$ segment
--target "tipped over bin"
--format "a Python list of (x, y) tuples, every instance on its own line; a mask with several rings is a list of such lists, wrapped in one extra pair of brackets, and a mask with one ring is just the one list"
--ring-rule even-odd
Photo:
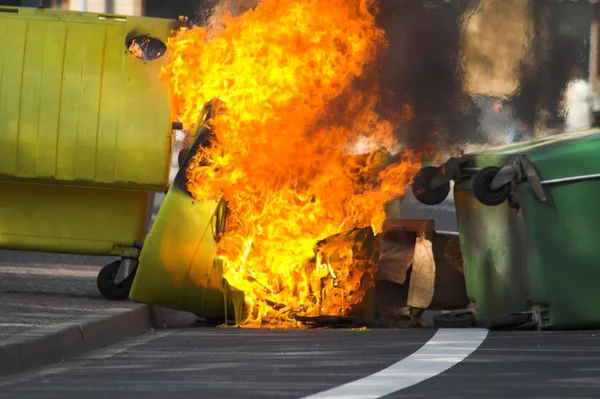
[(570, 134), (564, 134), (490, 149), (450, 160), (437, 171), (415, 179), (416, 197), (425, 196), (426, 200), (434, 198), (450, 180), (455, 180), (454, 195), (468, 295), (477, 314), (490, 328), (505, 327), (532, 327), (554, 329), (596, 328), (600, 326), (600, 291), (596, 288), (600, 277), (600, 209), (597, 204), (600, 193), (600, 130), (589, 130)]
[(219, 239), (224, 232), (227, 207), (222, 199), (207, 201), (196, 201), (187, 189), (187, 178), (186, 171), (191, 162), (197, 162), (195, 156), (200, 148), (210, 144), (212, 133), (210, 122), (213, 110), (211, 105), (207, 104), (194, 135), (195, 139), (184, 159), (176, 177), (165, 198), (141, 251), (138, 266), (129, 297), (135, 301), (190, 312), (214, 321), (241, 320), (243, 304), (243, 293), (231, 287), (223, 277), (223, 264), (217, 256), (217, 247)]

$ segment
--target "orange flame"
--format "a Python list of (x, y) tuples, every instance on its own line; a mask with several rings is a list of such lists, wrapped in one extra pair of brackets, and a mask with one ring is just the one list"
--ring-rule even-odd
[[(219, 244), (219, 253), (224, 262), (224, 276), (230, 284), (245, 293), (247, 326), (296, 326), (290, 315), (298, 311), (306, 315), (339, 314), (361, 300), (364, 290), (357, 293), (356, 281), (346, 284), (345, 302), (320, 303), (315, 297), (313, 281), (332, 272), (322, 257), (315, 257), (315, 246), (318, 241), (351, 229), (371, 226), (378, 233), (385, 218), (383, 204), (402, 194), (420, 167), (417, 155), (406, 151), (401, 161), (386, 167), (382, 152), (366, 156), (348, 156), (348, 146), (363, 137), (373, 149), (393, 146), (392, 122), (382, 119), (375, 111), (378, 99), (377, 88), (357, 78), (372, 72), (369, 67), (385, 45), (384, 32), (375, 26), (373, 0), (263, 0), (256, 8), (236, 17), (224, 13), (218, 31), (204, 26), (181, 30), (168, 42), (172, 58), (163, 73), (171, 82), (176, 108), (185, 126), (193, 129), (205, 103), (216, 97), (226, 104), (227, 112), (214, 120), (218, 144), (210, 150), (211, 166), (188, 169), (189, 189), (198, 200), (224, 197), (228, 204), (227, 230)], [(357, 264), (343, 255), (343, 278), (348, 278)]]

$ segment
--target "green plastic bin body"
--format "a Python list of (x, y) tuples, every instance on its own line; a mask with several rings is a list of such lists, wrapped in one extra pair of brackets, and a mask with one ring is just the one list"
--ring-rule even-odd
[(143, 34), (165, 43), (178, 22), (170, 20), (43, 9), (0, 6), (0, 191), (4, 194), (0, 204), (0, 248), (38, 251), (106, 255), (137, 256), (137, 251), (132, 246), (134, 241), (143, 239), (147, 232), (154, 192), (165, 190), (168, 184), (172, 150), (171, 107), (168, 83), (160, 79), (160, 71), (167, 57), (143, 60), (129, 52), (128, 39)]
[[(525, 311), (535, 311), (540, 319), (541, 327), (559, 329), (600, 327), (600, 291), (597, 286), (600, 279), (600, 210), (598, 204), (600, 197), (600, 180), (592, 176), (600, 173), (600, 131), (592, 130), (500, 147), (468, 156), (471, 175), (467, 180), (455, 185), (455, 201), (468, 296), (474, 301), (479, 315), (483, 318), (492, 318)], [(473, 171), (488, 166), (504, 166), (514, 155), (526, 155), (534, 165), (542, 181), (580, 176), (588, 176), (583, 180), (557, 184), (543, 184), (547, 202), (539, 201), (526, 182), (519, 185), (519, 208), (510, 207), (507, 201), (498, 206), (484, 206), (476, 199), (472, 191)]]

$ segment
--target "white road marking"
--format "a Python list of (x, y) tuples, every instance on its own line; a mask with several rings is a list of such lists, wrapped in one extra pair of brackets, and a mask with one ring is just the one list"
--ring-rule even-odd
[(465, 359), (481, 345), (487, 336), (487, 329), (440, 329), (431, 339), (416, 352), (385, 369), (381, 371), (358, 380), (309, 396), (303, 399), (372, 399), (379, 398), (412, 386), (442, 373)]

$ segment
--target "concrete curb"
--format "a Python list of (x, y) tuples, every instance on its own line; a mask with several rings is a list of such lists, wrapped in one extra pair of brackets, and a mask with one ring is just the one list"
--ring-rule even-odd
[(110, 309), (69, 322), (45, 326), (0, 342), (0, 376), (8, 375), (59, 362), (105, 346), (110, 345), (150, 330), (151, 326), (149, 306), (141, 304), (136, 304), (128, 309)]

